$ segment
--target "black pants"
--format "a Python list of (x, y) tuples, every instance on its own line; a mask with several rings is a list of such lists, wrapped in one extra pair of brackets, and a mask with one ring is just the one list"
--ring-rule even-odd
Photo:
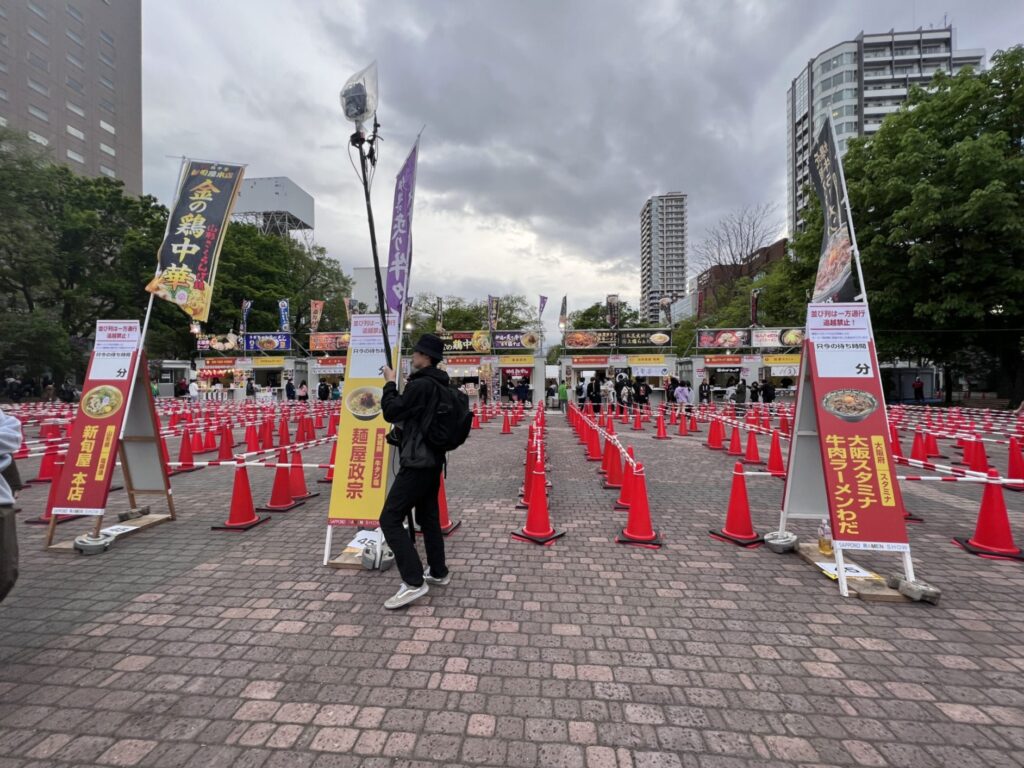
[(438, 467), (427, 469), (400, 469), (386, 499), (379, 522), (387, 543), (395, 555), (395, 560), (403, 582), (412, 587), (423, 585), (423, 566), (410, 535), (402, 525), (412, 509), (416, 509), (416, 520), (422, 531), (428, 564), (432, 577), (443, 578), (448, 572), (445, 560), (444, 538), (440, 528), (438, 499), (442, 468)]

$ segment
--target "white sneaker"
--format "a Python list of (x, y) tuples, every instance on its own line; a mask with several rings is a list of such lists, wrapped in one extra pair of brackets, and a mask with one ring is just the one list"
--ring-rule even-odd
[(424, 571), (424, 579), (426, 583), (439, 586), (447, 586), (451, 581), (451, 570), (442, 578), (437, 578), (431, 575), (429, 567)]
[(385, 601), (384, 608), (391, 610), (406, 606), (428, 593), (430, 587), (425, 580), (421, 587), (412, 587), (402, 582), (400, 587), (396, 594)]

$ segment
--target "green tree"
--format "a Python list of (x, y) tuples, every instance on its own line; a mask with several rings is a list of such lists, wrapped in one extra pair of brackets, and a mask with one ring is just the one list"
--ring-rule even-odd
[[(568, 313), (569, 327), (573, 329), (606, 329), (610, 327), (609, 323), (606, 302), (597, 302), (584, 309)], [(643, 327), (647, 324), (641, 322), (638, 310), (632, 308), (628, 302), (620, 301), (619, 308), (619, 328), (632, 328)]]
[(950, 368), (962, 365), (974, 349), (989, 353), (999, 361), (999, 391), (1017, 401), (1024, 395), (1024, 361), (1021, 330), (1024, 326), (1024, 98), (1024, 48), (1018, 46), (995, 55), (990, 69), (979, 74), (936, 75), (929, 90), (913, 88), (904, 108), (887, 118), (872, 139), (853, 141), (844, 163), (869, 299), (883, 357), (924, 357)]

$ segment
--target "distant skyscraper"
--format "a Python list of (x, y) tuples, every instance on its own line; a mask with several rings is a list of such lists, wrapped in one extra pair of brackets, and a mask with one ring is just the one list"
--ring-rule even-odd
[(141, 88), (141, 1), (135, 0), (0, 0), (0, 125), (27, 132), (31, 139), (50, 149), (53, 159), (86, 176), (104, 175), (124, 181), (127, 193), (142, 193)]
[(660, 301), (664, 297), (682, 298), (686, 294), (687, 204), (687, 195), (681, 192), (671, 192), (664, 195), (653, 196), (646, 201), (641, 212), (641, 304), (639, 309), (641, 317), (648, 322), (659, 322), (661, 313)]
[(905, 100), (911, 85), (927, 85), (936, 71), (955, 73), (968, 66), (979, 69), (984, 67), (985, 53), (983, 49), (956, 50), (954, 28), (946, 28), (875, 34), (860, 33), (854, 40), (840, 43), (819, 53), (793, 81), (787, 92), (787, 178), (788, 222), (791, 236), (796, 232), (800, 215), (808, 202), (804, 189), (810, 185), (809, 166), (809, 149), (827, 116), (831, 115), (840, 155), (845, 154), (849, 138), (874, 134), (886, 115), (896, 111)]

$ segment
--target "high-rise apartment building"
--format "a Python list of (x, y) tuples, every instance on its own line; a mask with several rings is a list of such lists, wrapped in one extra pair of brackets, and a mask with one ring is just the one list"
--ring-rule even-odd
[(122, 180), (128, 193), (139, 195), (142, 189), (141, 62), (141, 0), (0, 0), (0, 125), (26, 132), (31, 139), (48, 148), (55, 160), (86, 176), (104, 175)]
[(668, 298), (674, 301), (686, 295), (687, 195), (681, 192), (671, 192), (664, 195), (653, 196), (646, 201), (641, 212), (641, 302), (639, 310), (642, 318), (648, 322), (659, 322), (662, 298)]
[(844, 155), (850, 138), (875, 133), (886, 115), (899, 109), (913, 84), (925, 86), (937, 71), (955, 73), (966, 67), (981, 69), (985, 62), (985, 51), (981, 49), (956, 50), (954, 28), (946, 28), (875, 34), (860, 33), (854, 40), (839, 43), (816, 56), (794, 80), (787, 92), (787, 189), (789, 230), (791, 235), (797, 231), (800, 214), (808, 202), (805, 190), (810, 184), (809, 149), (826, 118), (831, 115), (840, 156)]

